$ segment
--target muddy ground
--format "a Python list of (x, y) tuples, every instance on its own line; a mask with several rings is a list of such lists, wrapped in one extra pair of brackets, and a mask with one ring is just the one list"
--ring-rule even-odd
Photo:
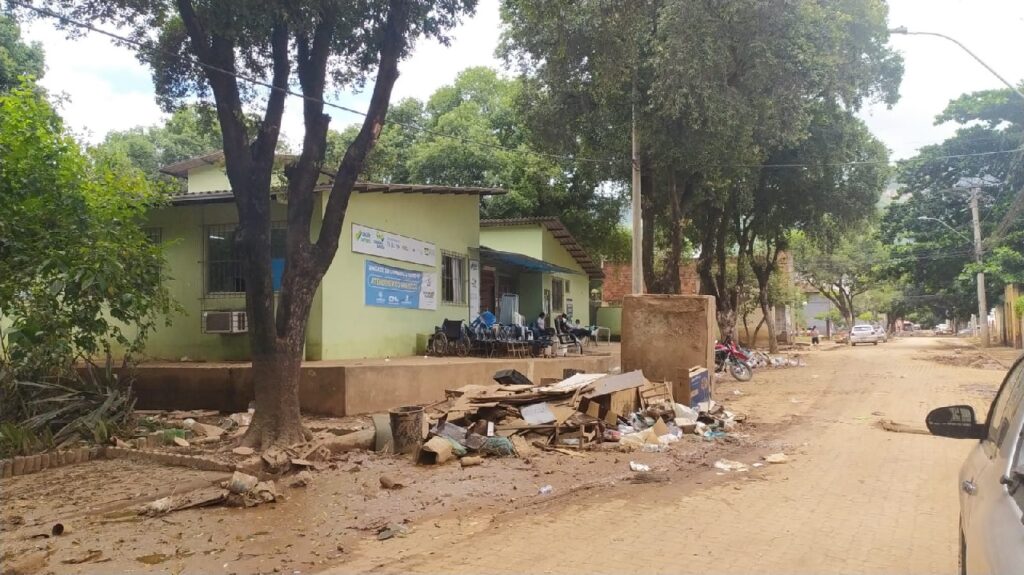
[[(818, 359), (833, 352), (808, 353), (806, 367), (759, 370), (749, 384), (720, 379), (715, 394), (731, 410), (748, 414), (747, 420), (738, 431), (713, 442), (689, 435), (663, 453), (618, 452), (613, 445), (576, 456), (536, 451), (518, 458), (488, 459), (480, 466), (461, 468), (456, 461), (437, 467), (416, 466), (404, 458), (359, 451), (336, 455), (305, 487), (287, 487), (287, 477), (278, 482), (282, 497), (275, 502), (246, 509), (220, 506), (174, 512), (157, 518), (135, 514), (138, 506), (161, 497), (219, 483), (229, 475), (122, 459), (96, 461), (2, 480), (0, 519), (0, 562), (6, 571), (21, 564), (23, 572), (56, 573), (134, 572), (209, 573), (310, 573), (347, 563), (364, 545), (401, 548), (401, 531), (441, 531), (454, 522), (489, 521), (501, 516), (567, 501), (601, 500), (609, 489), (638, 481), (688, 485), (711, 484), (727, 479), (711, 465), (720, 458), (754, 461), (766, 454), (781, 451), (799, 454), (803, 447), (785, 442), (786, 431), (801, 422), (819, 379), (832, 377), (836, 368), (816, 369)], [(653, 472), (641, 479), (629, 468), (629, 461), (649, 464)], [(384, 489), (379, 480), (385, 475), (403, 485), (400, 489)], [(63, 536), (46, 536), (57, 521), (69, 527)], [(378, 533), (389, 527), (399, 536), (380, 542)], [(938, 350), (925, 355), (934, 361), (951, 351)], [(758, 469), (744, 479), (756, 481)], [(552, 494), (539, 493), (548, 484)]]

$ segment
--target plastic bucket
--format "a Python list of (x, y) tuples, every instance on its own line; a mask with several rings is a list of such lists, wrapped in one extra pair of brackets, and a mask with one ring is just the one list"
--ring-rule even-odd
[(395, 454), (406, 454), (415, 453), (419, 448), (423, 440), (423, 425), (424, 409), (420, 406), (404, 406), (389, 411), (390, 422), (394, 443)]

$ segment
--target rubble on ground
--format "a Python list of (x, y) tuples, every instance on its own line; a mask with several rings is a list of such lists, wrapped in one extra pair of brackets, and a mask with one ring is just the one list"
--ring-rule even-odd
[[(714, 441), (737, 429), (745, 416), (727, 411), (723, 405), (712, 400), (697, 402), (692, 406), (674, 401), (671, 383), (648, 381), (640, 371), (617, 374), (567, 372), (562, 380), (545, 380), (537, 385), (515, 370), (504, 370), (495, 374), (495, 383), (469, 385), (446, 391), (445, 399), (425, 407), (423, 415), (427, 429), (416, 457), (419, 463), (437, 465), (459, 458), (464, 466), (478, 465), (487, 457), (525, 456), (538, 449), (570, 456), (580, 456), (588, 450), (609, 449), (624, 451), (662, 452), (685, 437)], [(408, 408), (403, 408), (402, 416), (415, 413)]]
[(747, 363), (753, 368), (757, 369), (762, 368), (770, 368), (775, 369), (779, 368), (800, 367), (806, 367), (806, 363), (801, 354), (771, 354), (755, 350), (749, 353), (749, 359)]

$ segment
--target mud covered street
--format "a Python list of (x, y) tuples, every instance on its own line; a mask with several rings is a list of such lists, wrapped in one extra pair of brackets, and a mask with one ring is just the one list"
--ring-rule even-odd
[[(920, 427), (929, 408), (956, 402), (972, 403), (983, 415), (1003, 373), (970, 359), (958, 366), (935, 358), (971, 353), (953, 351), (945, 340), (920, 338), (873, 346), (806, 353), (806, 367), (760, 370), (749, 384), (721, 379), (715, 394), (731, 410), (749, 416), (741, 430), (715, 442), (689, 436), (663, 453), (596, 451), (573, 456), (536, 451), (521, 458), (489, 459), (478, 467), (417, 467), (388, 456), (357, 451), (337, 457), (305, 487), (282, 487), (280, 501), (248, 509), (217, 507), (185, 510), (154, 518), (136, 515), (133, 507), (157, 497), (221, 481), (228, 475), (122, 460), (96, 461), (2, 481), (3, 565), (24, 564), (40, 573), (161, 572), (187, 573), (328, 572), (655, 572), (941, 572), (955, 567), (956, 473), (969, 443), (882, 430), (882, 418)], [(722, 471), (712, 465), (722, 458), (747, 464), (747, 472)], [(628, 462), (649, 464), (654, 480), (638, 481)], [(65, 536), (43, 537), (58, 520), (69, 527)], [(379, 530), (400, 525), (401, 536), (378, 541)], [(787, 463), (763, 464), (763, 455), (786, 452)], [(380, 485), (383, 475), (402, 486), (388, 490)]]

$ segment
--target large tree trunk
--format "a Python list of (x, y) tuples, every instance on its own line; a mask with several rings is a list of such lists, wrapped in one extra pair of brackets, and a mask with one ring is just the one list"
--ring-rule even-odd
[(773, 354), (780, 352), (777, 339), (774, 314), (769, 301), (769, 297), (768, 284), (759, 282), (759, 301), (761, 310), (763, 315), (763, 319), (768, 331), (769, 347), (769, 352)]
[(304, 441), (311, 437), (302, 424), (299, 401), (299, 387), (302, 359), (302, 349), (297, 352), (283, 345), (277, 346), (269, 353), (253, 354), (252, 369), (256, 408), (251, 424), (242, 441), (243, 445), (268, 447), (275, 444), (290, 445)]
[[(190, 0), (177, 0), (176, 5), (196, 56), (203, 65), (215, 101), (223, 138), (226, 171), (233, 190), (239, 221), (238, 245), (243, 263), (256, 410), (243, 443), (265, 449), (275, 445), (290, 445), (310, 436), (301, 424), (299, 385), (306, 327), (314, 294), (337, 252), (340, 234), (355, 181), (380, 134), (398, 73), (397, 62), (405, 49), (411, 4), (406, 0), (390, 0), (379, 45), (379, 64), (368, 109), (358, 134), (339, 164), (324, 210), (320, 232), (315, 244), (311, 240), (311, 219), (316, 207), (314, 188), (321, 172), (330, 117), (324, 114), (323, 96), (328, 79), (327, 68), (338, 27), (338, 11), (326, 4), (314, 29), (290, 30), (285, 19), (275, 20), (272, 35), (272, 84), (261, 125), (253, 135), (247, 127), (237, 77), (233, 72), (237, 49), (235, 36), (221, 35), (218, 28), (204, 23)], [(271, 265), (271, 183), (274, 177), (275, 157), (286, 93), (290, 89), (293, 54), (297, 65), (297, 80), (306, 99), (302, 101), (305, 132), (300, 157), (284, 169), (288, 185), (287, 250), (281, 289), (275, 305)]]
[(642, 257), (645, 292), (657, 293), (657, 276), (654, 268), (655, 258), (655, 232), (657, 208), (657, 202), (655, 197), (656, 189), (653, 179), (653, 172), (648, 166), (649, 162), (645, 161), (642, 165), (641, 183), (642, 227)]

